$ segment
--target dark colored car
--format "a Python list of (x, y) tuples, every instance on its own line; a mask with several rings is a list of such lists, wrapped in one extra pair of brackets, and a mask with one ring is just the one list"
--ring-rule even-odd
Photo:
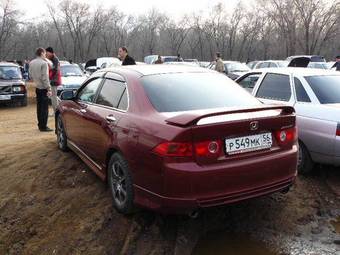
[(291, 56), (286, 59), (286, 60), (288, 63), (288, 67), (308, 67), (309, 63), (312, 62), (326, 62), (325, 58), (323, 56), (315, 55), (299, 55), (297, 56)]
[(21, 73), (20, 67), (16, 64), (4, 62), (0, 62), (0, 104), (6, 103), (15, 104), (19, 103), (22, 106), (27, 106), (27, 91), (26, 86)]
[(164, 213), (189, 213), (200, 208), (217, 206), (281, 191), (287, 191), (296, 177), (297, 150), (294, 108), (287, 106), (266, 106), (224, 75), (202, 68), (180, 66), (144, 65), (101, 70), (93, 74), (74, 95), (71, 90), (61, 94), (62, 101), (56, 113), (57, 139), (60, 150), (72, 149), (103, 180), (107, 180), (113, 196), (113, 204), (120, 213), (131, 213), (135, 204)]

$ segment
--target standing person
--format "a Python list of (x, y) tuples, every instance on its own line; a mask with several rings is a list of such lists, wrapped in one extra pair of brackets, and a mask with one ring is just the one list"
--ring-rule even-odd
[(130, 56), (128, 55), (128, 51), (126, 47), (120, 47), (118, 53), (118, 57), (122, 62), (123, 67), (125, 65), (136, 65), (136, 63), (134, 59)]
[(158, 55), (158, 58), (155, 62), (155, 64), (163, 64), (163, 63), (162, 59), (160, 55)]
[(225, 72), (225, 69), (223, 61), (221, 57), (221, 55), (218, 51), (216, 54), (216, 59), (215, 70), (221, 73)]
[(38, 48), (36, 51), (36, 58), (30, 62), (29, 67), (29, 72), (30, 76), (33, 80), (36, 86), (37, 110), (38, 127), (40, 131), (45, 132), (54, 131), (47, 126), (48, 116), (48, 107), (49, 101), (48, 97), (51, 96), (51, 88), (49, 78), (48, 68), (48, 64), (45, 59), (46, 57), (46, 51), (42, 48)]
[(335, 62), (336, 61), (334, 65), (333, 65), (331, 69), (336, 68), (336, 71), (340, 71), (340, 56), (336, 56)]
[(58, 58), (54, 52), (53, 48), (51, 47), (47, 47), (49, 48), (46, 48), (46, 58), (52, 62), (52, 66), (49, 70), (49, 77), (51, 85), (52, 96), (51, 97), (52, 107), (55, 114), (56, 110), (56, 109), (58, 105), (57, 90), (57, 86), (61, 85), (61, 80), (60, 63)]

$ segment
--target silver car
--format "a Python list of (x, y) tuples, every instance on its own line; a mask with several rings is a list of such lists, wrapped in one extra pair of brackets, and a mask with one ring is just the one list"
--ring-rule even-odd
[(312, 170), (314, 163), (320, 163), (340, 166), (340, 72), (327, 70), (304, 68), (273, 68), (271, 69), (260, 69), (251, 71), (238, 78), (236, 82), (247, 90), (263, 102), (270, 104), (277, 103), (294, 106), (297, 116), (297, 122), (300, 150), (298, 170), (302, 173), (306, 173)]

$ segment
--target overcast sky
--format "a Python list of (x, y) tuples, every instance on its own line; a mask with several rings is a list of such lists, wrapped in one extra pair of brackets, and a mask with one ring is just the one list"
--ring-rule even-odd
[[(167, 13), (174, 18), (177, 19), (185, 14), (190, 14), (197, 11), (204, 10), (220, 2), (223, 2), (227, 8), (233, 8), (239, 0), (118, 0), (80, 0), (88, 3), (92, 6), (95, 7), (101, 3), (104, 7), (109, 7), (113, 5), (117, 6), (120, 10), (127, 14), (137, 15), (142, 14), (154, 7), (163, 12)], [(25, 17), (29, 19), (35, 19), (46, 13), (45, 0), (16, 0), (17, 6), (23, 12)], [(61, 2), (58, 0), (48, 0), (55, 3)], [(248, 0), (243, 2), (250, 2)]]

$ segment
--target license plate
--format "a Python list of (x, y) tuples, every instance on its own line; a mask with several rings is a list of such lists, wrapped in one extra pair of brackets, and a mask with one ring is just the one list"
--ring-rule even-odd
[(271, 148), (272, 146), (272, 134), (270, 133), (265, 133), (261, 134), (234, 138), (227, 139), (225, 140), (226, 152), (229, 154), (235, 154), (253, 151)]
[(0, 95), (0, 100), (11, 100), (11, 96), (9, 95)]

